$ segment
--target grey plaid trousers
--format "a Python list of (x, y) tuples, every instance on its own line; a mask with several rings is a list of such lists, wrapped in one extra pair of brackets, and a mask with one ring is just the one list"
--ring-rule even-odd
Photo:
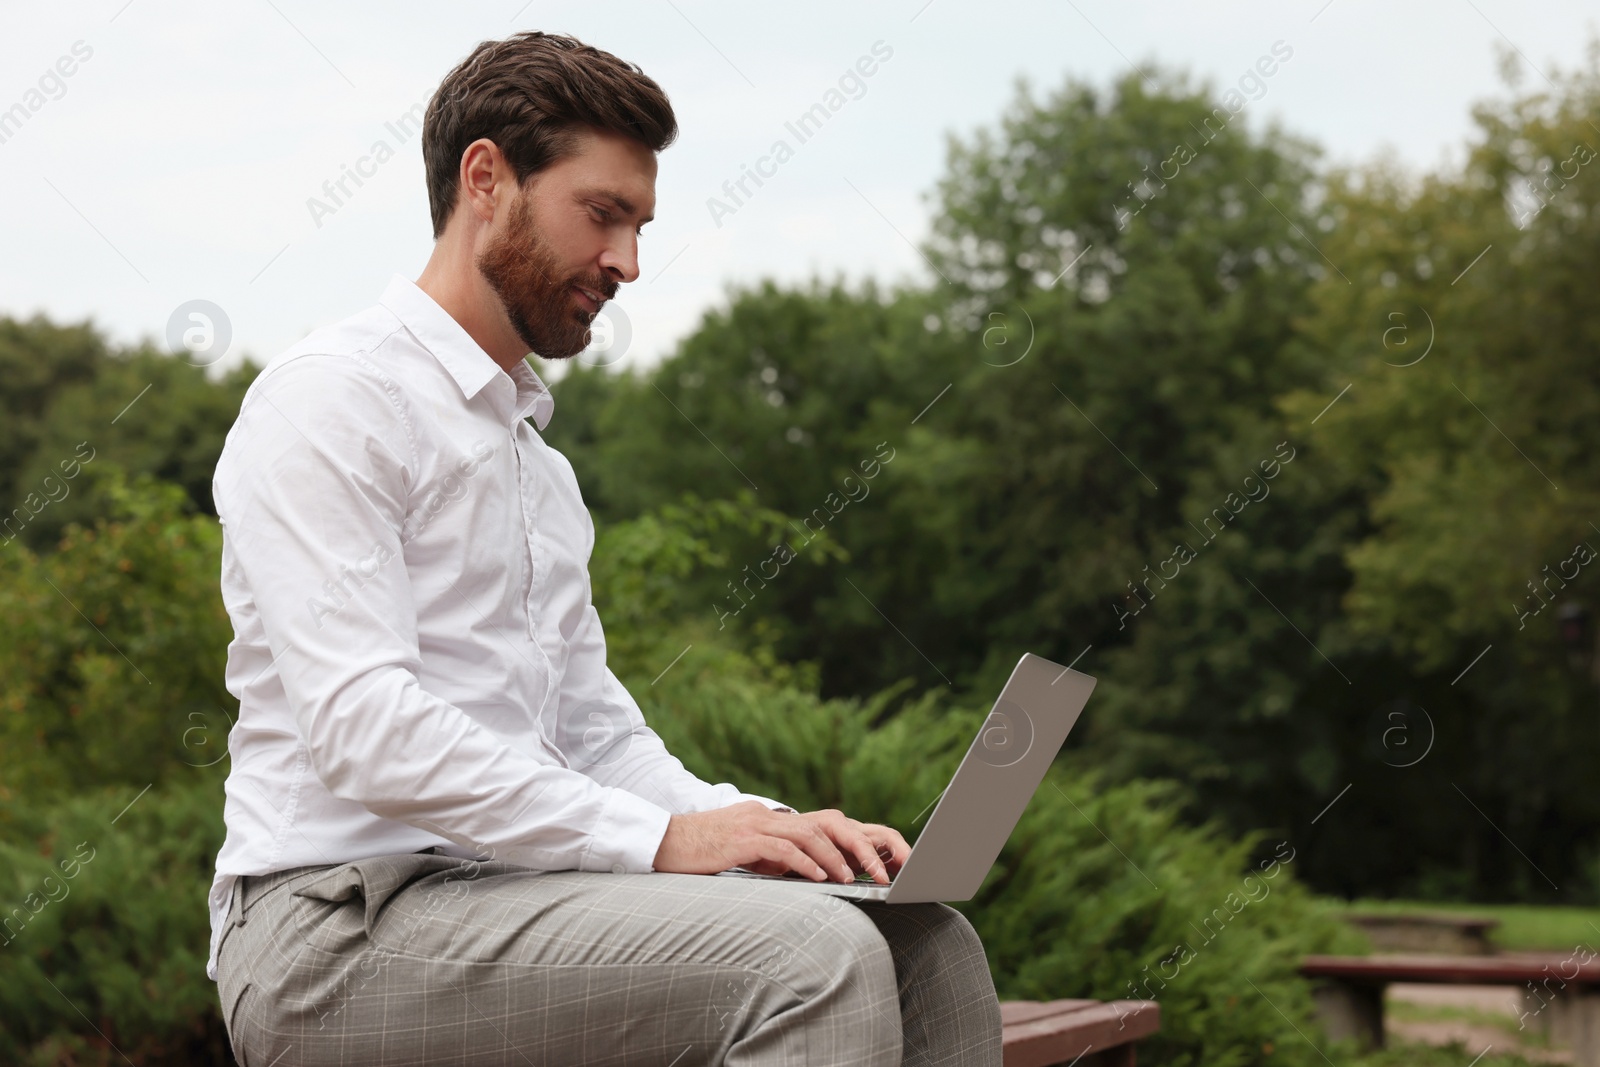
[(555, 1067), (570, 1065), (933, 1065), (1000, 1067), (1001, 1016), (981, 943), (964, 916), (943, 904), (893, 905), (857, 902), (766, 881), (661, 873), (539, 872), (504, 863), (459, 860), (429, 851), (238, 879), (218, 958), (219, 994), (232, 1047), (242, 1067), (484, 1065)]

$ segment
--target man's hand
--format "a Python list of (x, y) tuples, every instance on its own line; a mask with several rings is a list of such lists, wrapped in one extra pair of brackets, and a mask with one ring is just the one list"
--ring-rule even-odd
[(857, 822), (834, 809), (798, 814), (776, 811), (757, 801), (745, 801), (716, 810), (672, 816), (653, 863), (656, 871), (683, 873), (714, 874), (738, 865), (760, 874), (782, 874), (792, 870), (814, 880), (853, 881), (857, 872), (869, 873), (879, 884), (887, 884), (891, 874), (899, 871), (911, 849), (899, 832), (887, 826)]

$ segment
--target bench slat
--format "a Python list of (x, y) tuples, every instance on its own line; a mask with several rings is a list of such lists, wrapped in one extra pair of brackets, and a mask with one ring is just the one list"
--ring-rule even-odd
[(1002, 1023), (1007, 1026), (1077, 1011), (1099, 1004), (1099, 1001), (1085, 999), (1081, 1000), (1064, 999), (1045, 1002), (1021, 1001), (1009, 1001), (1001, 1003)]
[(1570, 954), (1552, 953), (1542, 954), (1529, 953), (1482, 957), (1419, 955), (1389, 955), (1358, 957), (1332, 956), (1307, 956), (1299, 969), (1304, 976), (1379, 983), (1394, 982), (1417, 982), (1451, 984), (1518, 984), (1554, 977), (1568, 983), (1583, 985), (1600, 985), (1600, 960), (1580, 962)]
[(1079, 1057), (1136, 1042), (1159, 1029), (1160, 1007), (1153, 1001), (1112, 1001), (1090, 1005), (1004, 1026), (1004, 1067), (1047, 1067), (1070, 1062)]

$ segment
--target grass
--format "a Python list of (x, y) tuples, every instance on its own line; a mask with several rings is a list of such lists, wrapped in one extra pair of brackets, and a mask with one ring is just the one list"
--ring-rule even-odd
[(1578, 945), (1600, 946), (1600, 908), (1523, 905), (1491, 905), (1383, 900), (1358, 900), (1349, 904), (1345, 910), (1358, 913), (1381, 913), (1430, 912), (1468, 915), (1499, 919), (1502, 924), (1491, 932), (1491, 941), (1498, 950), (1572, 950)]
[[(1501, 905), (1394, 900), (1359, 900), (1339, 905), (1341, 911), (1372, 914), (1439, 913), (1498, 919), (1501, 924), (1490, 933), (1491, 943), (1500, 951), (1572, 951), (1577, 945), (1600, 946), (1600, 908), (1563, 906)], [(1534, 1067), (1534, 1062), (1517, 1053), (1497, 1048), (1474, 1060), (1480, 1050), (1455, 1043), (1444, 1047), (1396, 1041), (1391, 1034), (1391, 1048), (1358, 1054), (1353, 1047), (1335, 1059), (1341, 1067), (1461, 1067), (1470, 1062), (1475, 1067)], [(1549, 1042), (1540, 1027), (1519, 1031), (1515, 1018), (1465, 1007), (1415, 1004), (1390, 1000), (1385, 1013), (1394, 1020), (1453, 1020), (1492, 1027), (1506, 1033), (1509, 1043), (1529, 1050), (1549, 1048)]]
[(1336, 1061), (1342, 1067), (1462, 1067), (1470, 1062), (1473, 1067), (1540, 1067), (1534, 1062), (1513, 1053), (1491, 1052), (1474, 1061), (1475, 1052), (1458, 1043), (1445, 1046), (1434, 1046), (1398, 1042), (1384, 1049), (1354, 1056), (1339, 1056)]
[(1517, 1018), (1503, 1013), (1489, 1012), (1472, 1008), (1443, 1005), (1425, 1005), (1390, 999), (1385, 1006), (1385, 1018), (1406, 1021), (1429, 1021), (1458, 1020), (1465, 1023), (1502, 1030), (1513, 1040), (1523, 1045), (1548, 1048), (1549, 1042), (1542, 1027), (1537, 1025), (1526, 1028), (1520, 1025)]

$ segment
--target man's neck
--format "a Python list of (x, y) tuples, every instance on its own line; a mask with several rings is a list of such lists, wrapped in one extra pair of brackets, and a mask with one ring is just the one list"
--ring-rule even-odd
[(527, 357), (528, 351), (507, 319), (502, 303), (474, 265), (470, 248), (456, 248), (456, 243), (445, 238), (439, 241), (416, 284), (456, 321), (481, 348), (508, 374)]

